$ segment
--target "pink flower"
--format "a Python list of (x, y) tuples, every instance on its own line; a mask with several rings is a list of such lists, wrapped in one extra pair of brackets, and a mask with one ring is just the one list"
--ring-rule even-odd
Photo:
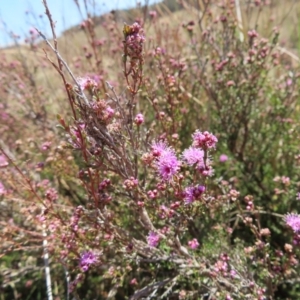
[(156, 232), (152, 231), (151, 230), (147, 238), (148, 244), (151, 247), (157, 247), (159, 243), (160, 239), (160, 237)]
[(98, 260), (97, 256), (91, 251), (86, 251), (81, 254), (80, 261), (79, 265), (82, 270), (82, 271), (86, 272), (92, 264), (95, 264)]
[(291, 86), (293, 82), (291, 78), (289, 78), (286, 80), (286, 84), (287, 86)]
[(103, 76), (101, 75), (99, 75), (95, 73), (91, 73), (91, 74), (86, 75), (98, 85), (102, 82), (100, 81), (103, 80)]
[(227, 161), (228, 160), (228, 156), (225, 154), (221, 154), (219, 158), (219, 161), (222, 162), (222, 163)]
[(182, 155), (184, 160), (186, 161), (188, 165), (192, 166), (196, 164), (201, 163), (201, 165), (204, 161), (204, 151), (198, 148), (192, 147), (187, 148), (189, 149), (184, 150)]
[(189, 247), (194, 250), (198, 248), (199, 247), (199, 243), (198, 243), (197, 239), (194, 238), (194, 239), (188, 242)]
[(45, 142), (42, 144), (40, 149), (43, 151), (46, 151), (50, 149), (51, 144), (52, 143), (48, 141), (46, 142)]
[(157, 16), (157, 12), (152, 10), (153, 11), (149, 11), (149, 14), (151, 18), (156, 18)]
[(109, 105), (106, 109), (106, 113), (108, 118), (111, 118), (114, 114), (114, 109), (112, 109)]
[(183, 151), (183, 158), (187, 163), (187, 164), (191, 166), (195, 166), (198, 171), (204, 176), (212, 176), (213, 174), (213, 170), (211, 166), (211, 162), (209, 158), (206, 158), (206, 162), (204, 162), (204, 151), (198, 148), (192, 147), (191, 147)]
[(284, 216), (284, 219), (287, 225), (292, 228), (292, 229), (295, 233), (299, 233), (300, 229), (300, 215), (293, 213), (292, 214), (288, 214)]
[(81, 78), (77, 78), (78, 83), (82, 91), (91, 87), (97, 87), (97, 85), (96, 81), (92, 79), (89, 77), (79, 77)]
[(130, 178), (125, 180), (123, 186), (123, 188), (129, 191), (130, 190), (132, 190), (138, 186), (138, 179), (133, 178), (135, 177), (130, 177)]
[(231, 80), (227, 82), (227, 86), (230, 87), (235, 85), (235, 82), (232, 80)]
[(124, 27), (125, 44), (127, 51), (127, 55), (132, 58), (139, 58), (142, 53), (143, 48), (143, 44), (145, 40), (145, 35), (144, 37), (143, 31), (140, 25), (136, 21), (134, 24), (130, 26), (126, 25)]
[(48, 200), (52, 201), (56, 201), (58, 199), (58, 195), (57, 191), (53, 188), (49, 188), (46, 192), (45, 195)]
[(37, 30), (35, 28), (31, 28), (29, 31), (30, 34), (34, 36), (37, 36), (38, 34)]
[(157, 171), (158, 172), (160, 177), (165, 181), (170, 181), (179, 170), (180, 168), (180, 163), (177, 159), (177, 158), (173, 149), (169, 148), (165, 149), (167, 150), (162, 151), (162, 152), (155, 164)]
[(203, 133), (197, 130), (192, 136), (193, 140), (193, 144), (191, 144), (195, 147), (198, 147), (204, 149), (208, 149), (215, 148), (218, 141), (218, 139), (212, 134), (206, 131), (204, 132)]
[(153, 142), (151, 146), (152, 150), (152, 155), (156, 157), (160, 156), (168, 147), (166, 143), (162, 141), (157, 141), (159, 142)]
[(194, 202), (195, 200), (194, 192), (194, 188), (192, 185), (191, 187), (187, 187), (184, 192), (184, 199), (186, 204), (190, 204)]
[(158, 214), (159, 215), (161, 219), (170, 218), (172, 218), (174, 214), (175, 211), (174, 210), (169, 208), (164, 205), (161, 205), (159, 209)]
[(258, 37), (258, 33), (254, 30), (250, 30), (249, 32), (248, 30), (248, 35), (251, 39), (252, 38)]
[(131, 285), (137, 285), (138, 283), (136, 278), (133, 278), (130, 282)]
[(231, 270), (230, 273), (230, 275), (232, 279), (236, 278), (237, 272), (235, 270)]
[(143, 114), (140, 113), (136, 115), (135, 120), (134, 120), (137, 125), (142, 125), (140, 124), (144, 123), (144, 118)]
[(197, 185), (199, 186), (190, 186), (185, 189), (184, 194), (184, 199), (186, 204), (189, 204), (200, 198), (205, 191), (206, 190), (205, 186)]
[(208, 158), (206, 161), (206, 164), (202, 163), (204, 164), (198, 164), (197, 167), (197, 171), (201, 173), (200, 174), (206, 177), (210, 177), (213, 176), (214, 172), (214, 171), (211, 165), (211, 162)]
[(100, 183), (98, 188), (99, 192), (104, 190), (108, 188), (111, 184), (111, 183), (110, 179), (105, 179)]

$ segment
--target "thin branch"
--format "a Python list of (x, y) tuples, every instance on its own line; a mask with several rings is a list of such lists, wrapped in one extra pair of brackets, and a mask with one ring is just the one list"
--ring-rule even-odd
[(51, 278), (49, 262), (49, 255), (47, 247), (48, 243), (47, 239), (46, 226), (44, 223), (43, 228), (43, 234), (44, 238), (43, 242), (44, 254), (45, 274), (46, 278), (46, 284), (48, 300), (53, 300), (52, 290), (51, 285)]
[(134, 300), (141, 299), (144, 297), (145, 297), (150, 294), (153, 290), (164, 286), (170, 282), (172, 280), (170, 279), (169, 278), (159, 282), (155, 282), (154, 284), (149, 285), (142, 289), (136, 292), (135, 293), (134, 295), (129, 298), (129, 300)]

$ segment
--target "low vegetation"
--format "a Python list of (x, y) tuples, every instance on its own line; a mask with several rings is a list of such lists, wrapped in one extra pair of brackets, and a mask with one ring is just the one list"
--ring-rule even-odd
[(43, 0), (46, 16), (54, 34), (49, 40), (39, 28), (30, 29), (24, 45), (15, 37), (15, 47), (1, 49), (0, 72), (0, 216), (1, 239), (0, 264), (1, 299), (211, 299), (299, 299), (300, 192), (299, 111), (299, 4), (295, 1), (228, 1), (215, 0), (181, 1), (166, 1), (153, 6), (141, 6), (129, 11), (116, 11), (92, 19), (86, 0), (86, 17), (79, 26), (70, 29), (58, 38), (46, 0)]

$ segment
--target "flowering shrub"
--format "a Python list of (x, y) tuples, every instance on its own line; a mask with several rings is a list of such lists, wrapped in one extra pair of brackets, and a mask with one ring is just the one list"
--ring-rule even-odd
[[(9, 101), (2, 103), (0, 157), (1, 179), (0, 183), (2, 244), (1, 249), (2, 286), (6, 299), (27, 295), (29, 289), (35, 299), (70, 299), (95, 299), (253, 299), (297, 299), (299, 293), (297, 285), (299, 233), (299, 190), (298, 172), (299, 163), (297, 109), (297, 73), (293, 69), (287, 72), (277, 48), (278, 32), (274, 31), (270, 40), (261, 37), (259, 32), (236, 23), (236, 2), (205, 1), (201, 18), (166, 27), (155, 10), (139, 15), (134, 22), (120, 26), (114, 12), (101, 20), (101, 30), (108, 32), (107, 38), (98, 40), (96, 20), (89, 18), (79, 26), (86, 37), (86, 43), (70, 62), (64, 59), (63, 50), (58, 49), (52, 16), (44, 0), (47, 17), (53, 30), (53, 44), (37, 29), (48, 47), (44, 59), (35, 67), (39, 70), (45, 68), (57, 81), (57, 85), (64, 88), (53, 95), (54, 88), (47, 89), (22, 58), (12, 63), (2, 59), (0, 99), (20, 100), (19, 106), (12, 106)], [(38, 37), (33, 30), (30, 51), (36, 55), (39, 48)], [(182, 8), (191, 13), (195, 10), (189, 1)], [(256, 1), (262, 11), (267, 4)]]

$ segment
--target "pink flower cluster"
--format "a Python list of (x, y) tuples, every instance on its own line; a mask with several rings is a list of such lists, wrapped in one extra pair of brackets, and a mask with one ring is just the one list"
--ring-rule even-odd
[(194, 238), (194, 239), (188, 242), (189, 247), (194, 250), (198, 248), (199, 247), (199, 243), (197, 239)]
[(200, 199), (201, 195), (202, 196), (206, 189), (205, 186), (199, 185), (197, 186), (190, 186), (185, 189), (184, 194), (184, 199), (186, 204), (189, 204), (195, 201), (196, 200)]
[[(218, 140), (215, 136), (207, 131), (203, 133), (197, 130), (193, 135), (193, 144), (194, 145), (183, 151), (182, 155), (182, 159), (186, 162), (188, 166), (193, 166), (201, 175), (206, 176), (210, 176), (214, 173), (211, 165), (211, 161), (207, 155), (207, 150), (215, 147)], [(166, 142), (162, 141), (152, 143), (152, 149), (151, 154), (155, 159), (155, 166), (158, 173), (162, 180), (167, 181), (171, 181), (180, 169), (181, 161), (177, 159), (174, 149), (168, 146)], [(193, 200), (186, 200), (191, 202)], [(188, 193), (190, 192), (188, 189)]]
[(77, 79), (77, 81), (82, 91), (83, 91), (90, 88), (94, 88), (98, 86), (96, 81), (92, 79), (89, 77), (81, 77)]
[(140, 125), (143, 123), (144, 123), (144, 118), (143, 114), (139, 113), (140, 114), (137, 114), (134, 120), (135, 124)]
[(98, 260), (97, 256), (91, 251), (87, 251), (83, 253), (82, 252), (80, 259), (80, 267), (85, 273), (88, 270), (91, 265), (95, 264)]
[(183, 159), (189, 166), (193, 166), (204, 176), (211, 176), (213, 173), (213, 168), (212, 170), (210, 159), (208, 158), (207, 157), (205, 161), (205, 153), (202, 149), (196, 148), (191, 146), (191, 147), (185, 150), (184, 150), (182, 155)]
[(49, 201), (54, 202), (58, 199), (58, 191), (57, 193), (56, 189), (52, 188), (50, 188), (45, 192), (45, 196)]
[(153, 231), (150, 231), (150, 232), (147, 238), (148, 244), (151, 247), (157, 247), (159, 243), (160, 239), (160, 236), (158, 235), (159, 234)]
[(300, 231), (300, 215), (298, 214), (293, 213), (285, 215), (284, 219), (286, 223), (295, 233), (299, 233)]
[(126, 53), (129, 57), (134, 58), (138, 58), (141, 56), (143, 49), (143, 44), (145, 40), (145, 35), (144, 37), (143, 31), (140, 25), (136, 21), (134, 24), (130, 26), (126, 25), (124, 27), (124, 32), (125, 40), (124, 42), (126, 50), (127, 50)]
[(192, 136), (193, 138), (193, 145), (194, 147), (198, 147), (204, 149), (204, 150), (214, 148), (216, 147), (216, 143), (218, 142), (218, 139), (212, 134), (206, 131), (204, 132), (203, 133), (197, 130)]
[(125, 180), (123, 184), (123, 188), (129, 191), (135, 189), (138, 185), (138, 179), (133, 178), (135, 177), (130, 177), (130, 178)]
[(179, 171), (180, 167), (180, 163), (177, 158), (174, 150), (170, 147), (168, 147), (166, 143), (160, 141), (160, 142), (152, 144), (152, 154), (157, 157), (157, 159), (155, 163), (156, 168), (160, 176), (164, 181), (168, 181), (172, 180), (176, 173)]

